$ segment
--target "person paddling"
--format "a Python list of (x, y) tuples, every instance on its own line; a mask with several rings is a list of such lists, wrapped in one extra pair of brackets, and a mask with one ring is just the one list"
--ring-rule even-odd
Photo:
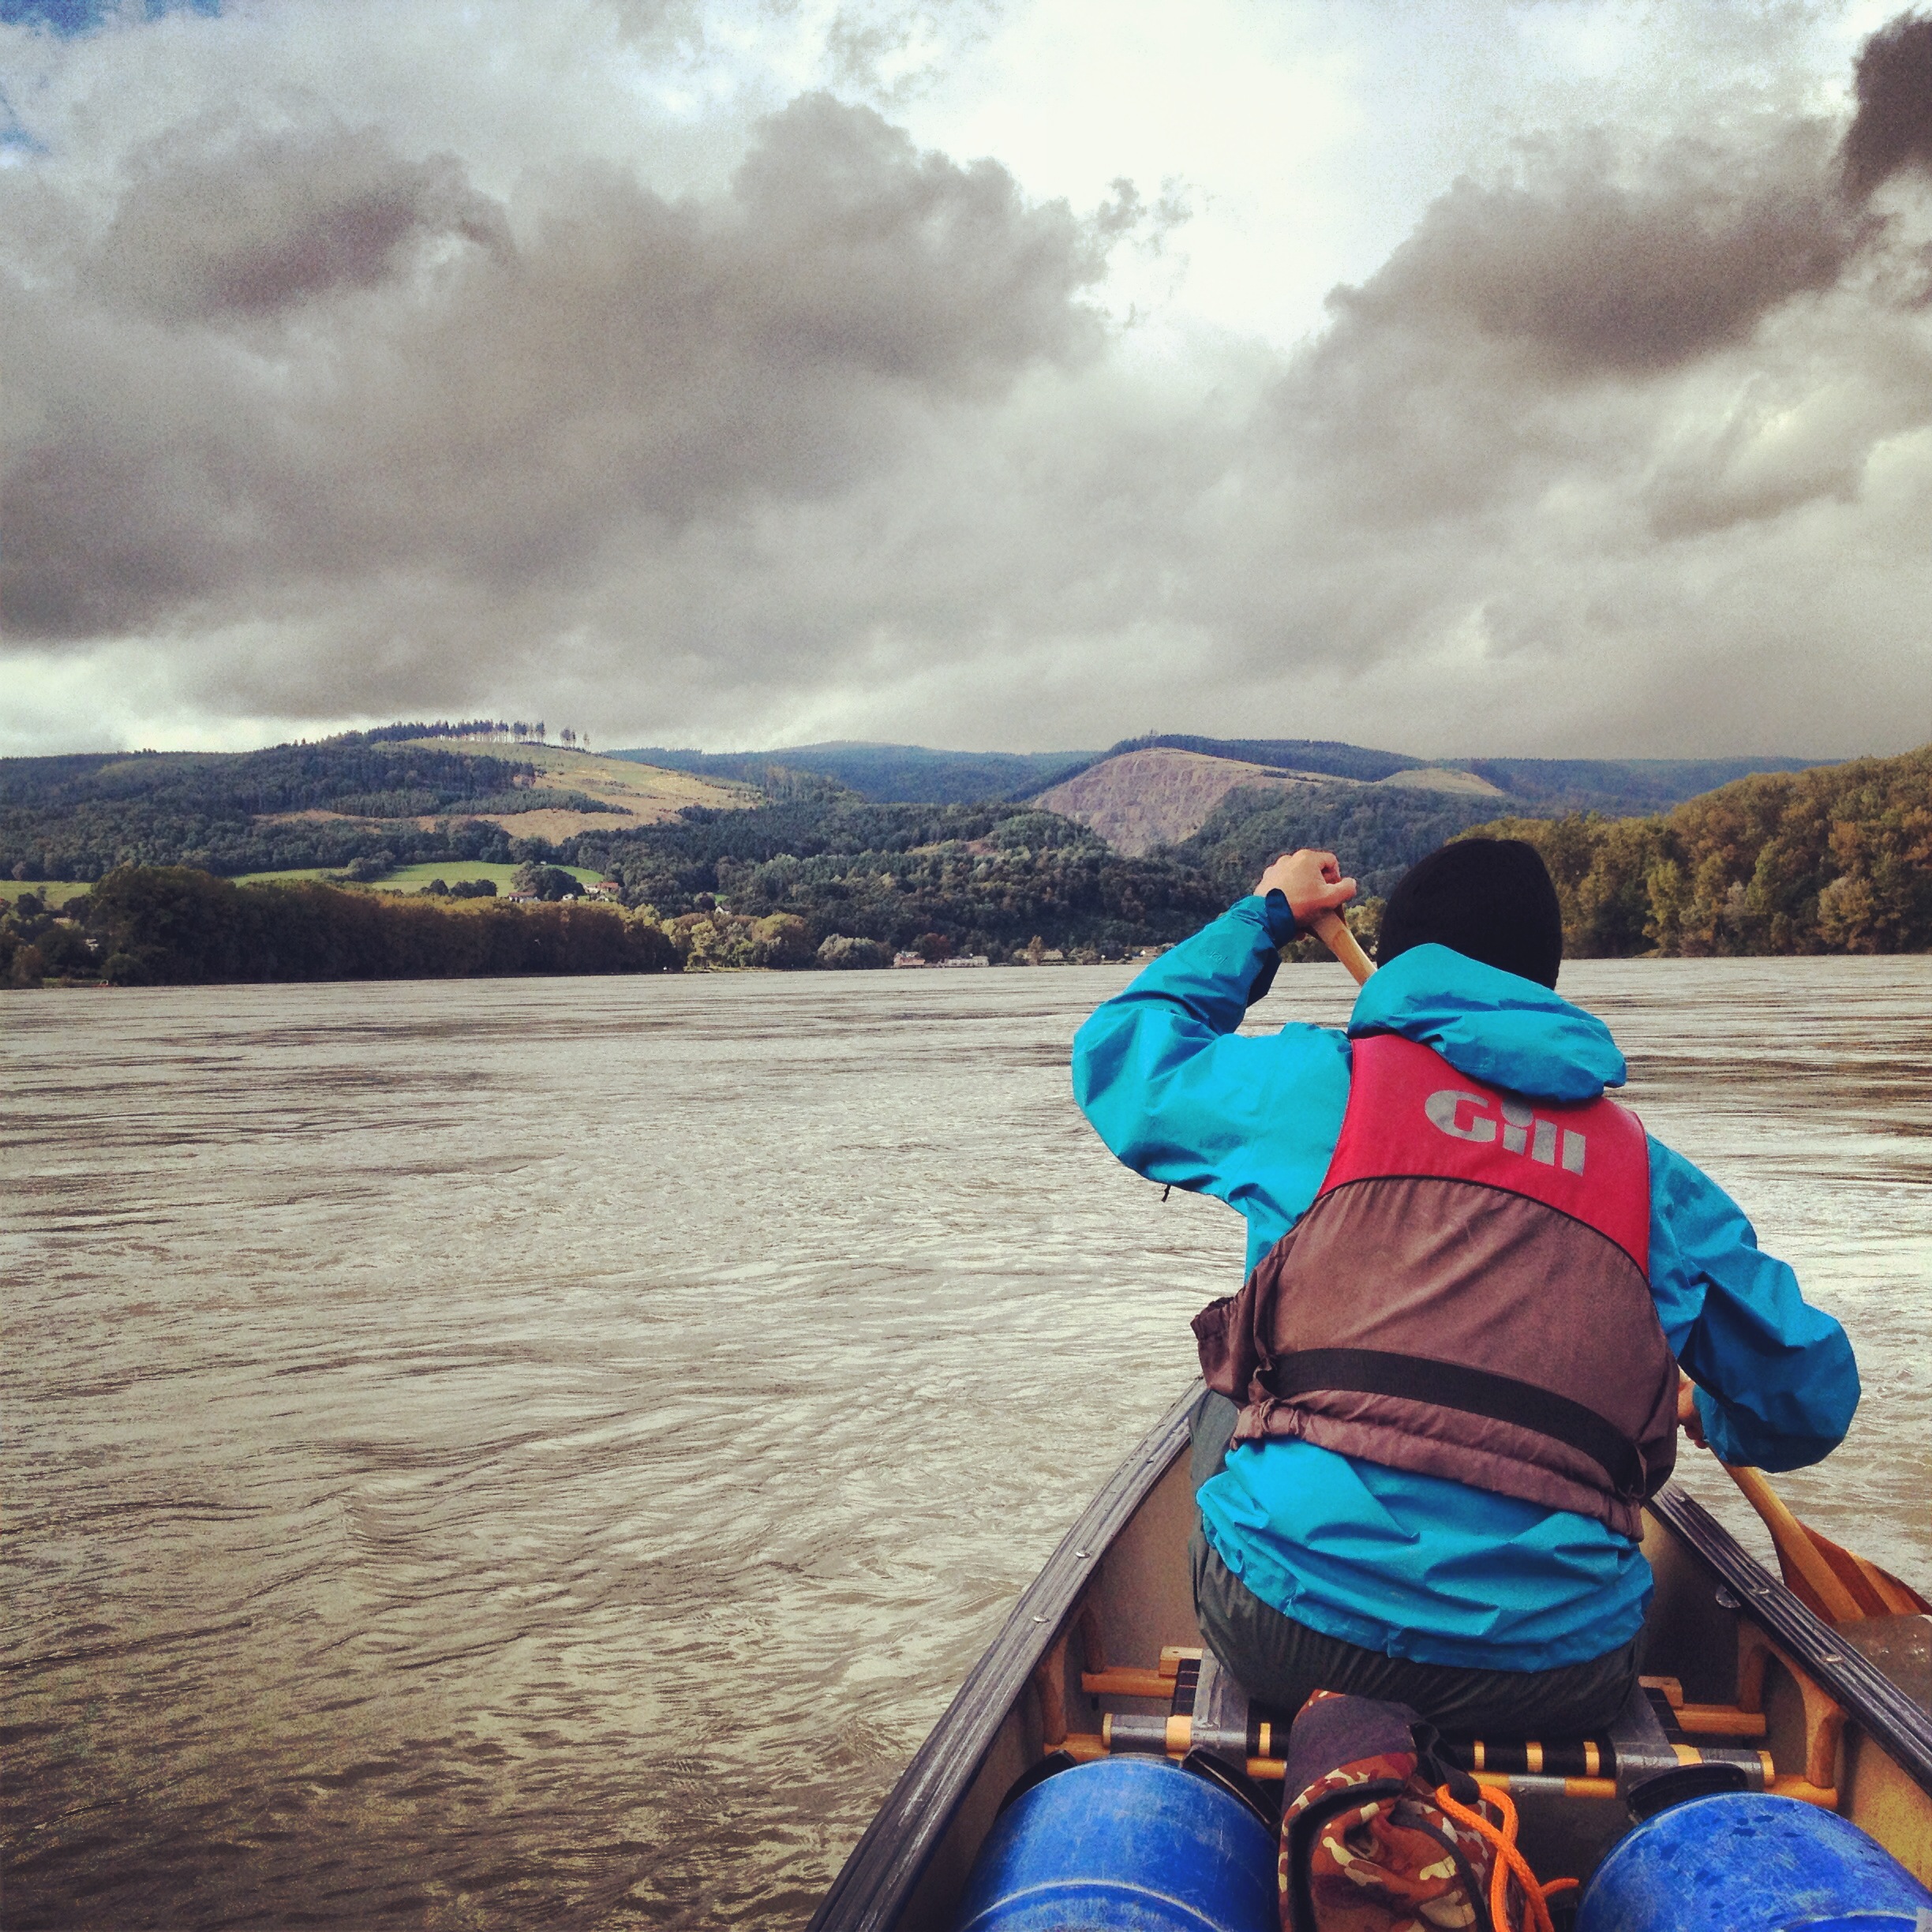
[(1073, 1053), (1076, 1098), (1108, 1148), (1138, 1174), (1227, 1201), (1248, 1221), (1247, 1280), (1194, 1323), (1208, 1391), (1195, 1416), (1193, 1582), (1201, 1634), (1254, 1698), (1291, 1713), (1317, 1687), (1402, 1702), (1444, 1729), (1554, 1736), (1610, 1722), (1632, 1689), (1652, 1578), (1638, 1546), (1641, 1505), (1671, 1473), (1679, 1423), (1728, 1462), (1781, 1471), (1817, 1462), (1842, 1440), (1859, 1401), (1858, 1369), (1840, 1324), (1805, 1302), (1790, 1267), (1759, 1249), (1749, 1220), (1714, 1183), (1604, 1095), (1627, 1073), (1608, 1028), (1555, 993), (1563, 945), (1557, 896), (1539, 854), (1523, 841), (1473, 838), (1445, 846), (1406, 873), (1385, 906), (1377, 960), (1345, 1032), (1298, 1023), (1257, 1038), (1236, 1031), (1272, 983), (1282, 945), (1356, 893), (1331, 853), (1302, 850), (1271, 863), (1249, 897), (1154, 963), (1081, 1026)]

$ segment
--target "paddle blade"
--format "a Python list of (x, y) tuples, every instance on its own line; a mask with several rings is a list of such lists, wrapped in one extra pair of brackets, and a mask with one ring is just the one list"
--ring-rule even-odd
[[(1814, 1546), (1866, 1616), (1898, 1615), (1932, 1612), (1932, 1602), (1901, 1579), (1854, 1552), (1850, 1552), (1809, 1526), (1806, 1526)], [(1786, 1577), (1795, 1593), (1803, 1595)]]

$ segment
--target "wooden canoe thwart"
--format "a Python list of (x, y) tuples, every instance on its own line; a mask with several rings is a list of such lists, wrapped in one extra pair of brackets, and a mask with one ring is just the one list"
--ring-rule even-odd
[[(1506, 1787), (1522, 1818), (1522, 1848), (1541, 1877), (1588, 1878), (1658, 1792), (1724, 1789), (1768, 1791), (1837, 1812), (1866, 1831), (1923, 1881), (1932, 1885), (1932, 1709), (1909, 1689), (1932, 1625), (1915, 1591), (1811, 1532), (1806, 1563), (1822, 1563), (1841, 1595), (1809, 1583), (1802, 1567), (1789, 1588), (1751, 1558), (1697, 1502), (1672, 1484), (1648, 1507), (1644, 1547), (1657, 1580), (1646, 1633), (1642, 1690), (1604, 1735), (1588, 1738), (1451, 1739), (1451, 1753), (1484, 1783)], [(1020, 1780), (1058, 1763), (1125, 1754), (1213, 1756), (1279, 1799), (1290, 1713), (1255, 1708), (1204, 1648), (1193, 1615), (1188, 1543), (1196, 1513), (1189, 1480), (1188, 1424), (1199, 1385), (1166, 1414), (1102, 1489), (1036, 1578), (882, 1806), (813, 1918), (811, 1932), (951, 1932), (964, 1881), (1004, 1799)]]

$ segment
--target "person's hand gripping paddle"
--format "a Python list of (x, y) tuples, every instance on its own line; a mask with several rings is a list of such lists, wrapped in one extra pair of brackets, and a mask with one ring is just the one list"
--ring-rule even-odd
[[(1808, 1527), (1794, 1515), (1758, 1469), (1720, 1463), (1769, 1530), (1787, 1587), (1825, 1622), (1835, 1624), (1868, 1616), (1932, 1612), (1932, 1602), (1896, 1576)], [(1361, 984), (1376, 970), (1346, 926), (1339, 908), (1356, 894), (1356, 881), (1343, 878), (1334, 854), (1305, 850), (1276, 859), (1264, 874), (1256, 891), (1282, 890), (1300, 925), (1313, 931)], [(1679, 1386), (1679, 1416), (1687, 1435), (1697, 1447), (1707, 1447), (1694, 1404), (1693, 1386), (1687, 1376)]]
[(1357, 894), (1357, 880), (1342, 875), (1337, 857), (1331, 852), (1306, 848), (1277, 857), (1266, 869), (1254, 890), (1264, 899), (1274, 889), (1283, 893), (1299, 926), (1314, 932), (1348, 968), (1359, 983), (1365, 982), (1375, 968), (1349, 930), (1339, 909)]

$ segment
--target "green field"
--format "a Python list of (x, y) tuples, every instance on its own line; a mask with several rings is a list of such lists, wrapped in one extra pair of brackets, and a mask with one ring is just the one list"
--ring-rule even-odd
[[(391, 893), (418, 893), (439, 877), (449, 885), (481, 879), (493, 880), (501, 897), (511, 891), (516, 866), (465, 861), (424, 863), (399, 869), (388, 877), (360, 889)], [(24, 893), (37, 894), (51, 907), (57, 908), (91, 889), (86, 882), (55, 881), (17, 881), (0, 879), (0, 904), (9, 904)], [(330, 869), (312, 868), (243, 874), (236, 878), (236, 884), (313, 882), (339, 883), (339, 875)], [(597, 871), (578, 867), (564, 867), (586, 887), (596, 884), (601, 875)]]
[(71, 899), (86, 893), (90, 889), (88, 883), (60, 881), (25, 881), (0, 880), (0, 902), (9, 904), (24, 894), (34, 893), (51, 908), (58, 908)]
[(238, 875), (234, 882), (238, 884), (327, 882), (337, 876), (331, 870), (323, 868), (255, 873)]
[[(436, 878), (449, 885), (485, 879), (495, 882), (500, 897), (509, 893), (517, 868), (515, 865), (452, 860), (425, 863), (399, 868), (385, 878), (369, 883), (364, 889), (404, 893), (419, 893)], [(308, 881), (331, 882), (338, 876), (327, 868), (242, 874), (236, 881), (239, 885)], [(586, 887), (598, 882), (599, 872), (578, 867), (564, 867)]]
[[(426, 863), (400, 868), (374, 885), (377, 890), (420, 893), (438, 877), (451, 886), (459, 882), (489, 878), (496, 884), (499, 896), (509, 893), (517, 867), (513, 865), (459, 861)], [(602, 874), (597, 871), (576, 867), (561, 867), (586, 887), (597, 883)]]

